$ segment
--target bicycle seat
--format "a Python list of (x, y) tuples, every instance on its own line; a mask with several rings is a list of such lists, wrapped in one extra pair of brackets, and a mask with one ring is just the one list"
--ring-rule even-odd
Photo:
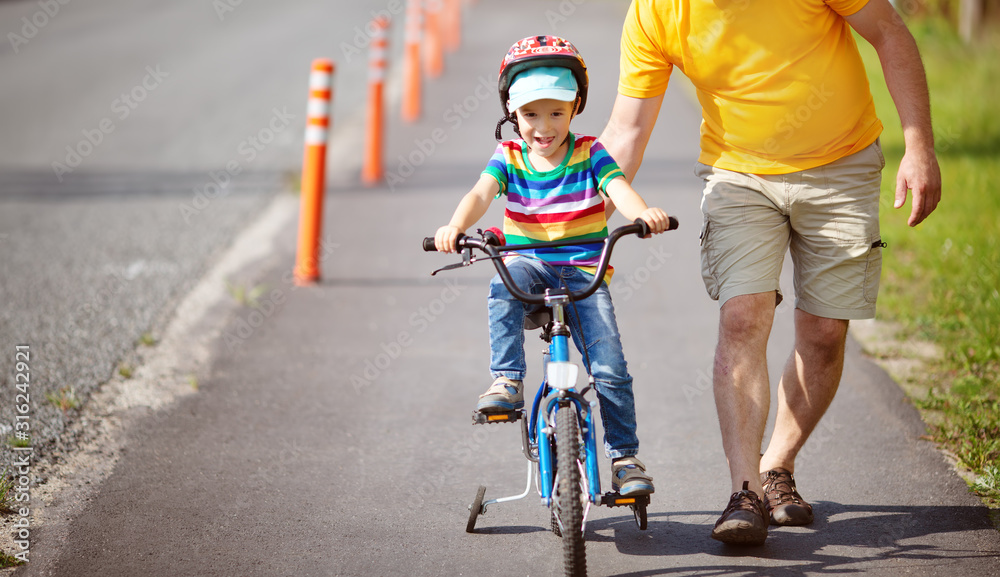
[(547, 307), (541, 306), (533, 310), (529, 309), (526, 313), (524, 321), (524, 330), (530, 330), (539, 329), (552, 321), (551, 311)]

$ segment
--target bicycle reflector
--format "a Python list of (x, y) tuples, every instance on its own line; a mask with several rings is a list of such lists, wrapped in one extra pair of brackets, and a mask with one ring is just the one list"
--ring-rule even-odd
[(547, 363), (546, 373), (548, 385), (553, 388), (561, 390), (567, 390), (575, 387), (577, 380), (579, 368), (575, 363), (551, 361)]

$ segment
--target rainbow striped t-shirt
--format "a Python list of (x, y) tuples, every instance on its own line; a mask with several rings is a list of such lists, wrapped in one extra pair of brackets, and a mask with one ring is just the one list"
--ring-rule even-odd
[[(579, 244), (556, 248), (525, 250), (522, 254), (532, 255), (554, 265), (570, 265), (594, 275), (604, 240), (608, 235), (604, 198), (606, 186), (613, 178), (625, 176), (615, 161), (595, 137), (569, 134), (569, 147), (571, 151), (555, 169), (543, 172), (535, 170), (527, 158), (528, 148), (523, 140), (506, 141), (499, 144), (483, 173), (494, 178), (500, 184), (500, 195), (507, 195), (503, 230), (508, 245), (550, 241), (579, 239)], [(610, 281), (613, 270), (609, 267), (604, 281)]]

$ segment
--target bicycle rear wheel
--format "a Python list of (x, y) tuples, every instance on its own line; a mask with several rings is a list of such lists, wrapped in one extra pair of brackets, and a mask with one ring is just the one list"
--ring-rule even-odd
[(556, 413), (556, 446), (558, 483), (556, 489), (556, 513), (561, 531), (564, 561), (564, 572), (567, 577), (578, 577), (586, 575), (585, 543), (583, 532), (583, 509), (580, 458), (581, 439), (577, 413), (572, 403), (559, 407)]

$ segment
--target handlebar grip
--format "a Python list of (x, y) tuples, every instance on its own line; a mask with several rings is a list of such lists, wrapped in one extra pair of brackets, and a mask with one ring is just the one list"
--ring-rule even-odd
[[(635, 225), (641, 227), (641, 231), (635, 234), (641, 238), (647, 237), (650, 233), (650, 227), (645, 221), (638, 217), (633, 223)], [(667, 231), (676, 230), (679, 226), (679, 222), (674, 216), (668, 216), (668, 224)]]
[(640, 227), (641, 231), (636, 234), (641, 238), (644, 238), (650, 235), (650, 228), (648, 224), (640, 218), (638, 218), (632, 223)]
[[(422, 242), (422, 246), (424, 251), (433, 252), (437, 251), (435, 244), (435, 237), (425, 237)], [(462, 246), (462, 241), (467, 238), (467, 235), (460, 233), (456, 239), (456, 249), (460, 249)]]

